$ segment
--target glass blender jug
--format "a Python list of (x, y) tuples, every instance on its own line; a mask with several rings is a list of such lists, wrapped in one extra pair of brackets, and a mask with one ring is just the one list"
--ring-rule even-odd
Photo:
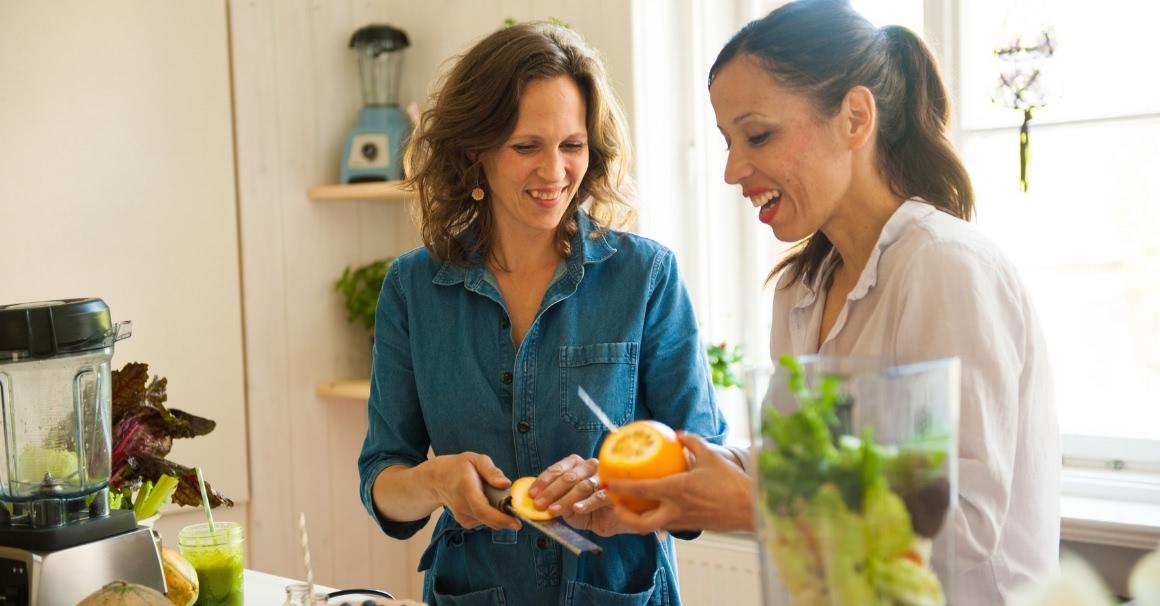
[(36, 528), (52, 528), (108, 514), (107, 491), (111, 462), (111, 378), (110, 365), (114, 342), (130, 336), (132, 326), (127, 322), (112, 324), (108, 306), (100, 299), (70, 299), (54, 301), (0, 306), (0, 462), (0, 504), (0, 526)]
[(957, 357), (895, 365), (873, 358), (809, 356), (796, 358), (784, 356), (776, 368), (750, 370), (744, 386), (749, 400), (756, 483), (756, 521), (765, 605), (856, 604), (900, 603), (945, 604), (952, 594), (955, 570), (952, 519), (957, 503), (957, 449), (960, 367)]
[(403, 179), (403, 152), (412, 127), (408, 117), (398, 104), (399, 79), (402, 62), (402, 50), (409, 46), (409, 40), (403, 31), (387, 25), (370, 25), (355, 31), (349, 44), (358, 54), (359, 72), (363, 105), (359, 113), (358, 124), (348, 135), (343, 152), (341, 182), (395, 181)]

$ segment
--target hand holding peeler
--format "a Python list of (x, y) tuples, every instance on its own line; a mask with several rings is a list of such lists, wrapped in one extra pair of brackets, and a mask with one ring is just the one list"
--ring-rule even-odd
[(602, 548), (559, 520), (545, 521), (529, 520), (518, 513), (511, 507), (511, 488), (503, 489), (495, 488), (483, 481), (483, 490), (490, 504), (504, 513), (517, 518), (536, 529), (561, 545), (577, 556), (587, 553), (599, 556), (602, 552)]

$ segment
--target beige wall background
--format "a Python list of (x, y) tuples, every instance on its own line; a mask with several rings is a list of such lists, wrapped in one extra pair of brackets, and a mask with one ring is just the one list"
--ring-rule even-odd
[[(0, 303), (94, 296), (107, 300), (115, 320), (133, 320), (134, 336), (116, 346), (114, 367), (133, 361), (149, 362), (151, 372), (168, 377), (169, 405), (216, 420), (218, 429), (203, 438), (176, 441), (170, 459), (181, 464), (202, 466), (208, 480), (240, 505), (219, 517), (245, 519), (249, 492), (241, 310), (226, 8), (224, 2), (155, 2), (122, 0), (106, 2), (0, 0), (0, 244)], [(199, 512), (169, 512), (163, 524), (174, 529), (201, 518)]]

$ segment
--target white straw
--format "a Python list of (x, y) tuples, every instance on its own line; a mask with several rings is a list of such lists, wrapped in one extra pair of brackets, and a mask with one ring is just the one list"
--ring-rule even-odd
[(205, 513), (210, 532), (212, 533), (216, 533), (216, 528), (214, 523), (201, 468), (199, 465), (196, 469), (196, 474), (198, 482), (202, 503)]
[(300, 511), (299, 524), (306, 577), (306, 582), (308, 586), (308, 595), (313, 596), (314, 590), (313, 579), (308, 541), (306, 523), (305, 513)]

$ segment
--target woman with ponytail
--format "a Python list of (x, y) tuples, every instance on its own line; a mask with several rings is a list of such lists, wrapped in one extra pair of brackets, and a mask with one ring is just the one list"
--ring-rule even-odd
[[(743, 27), (722, 49), (708, 76), (711, 101), (729, 152), (723, 178), (739, 187), (777, 239), (801, 244), (770, 273), (776, 279), (771, 354), (870, 356), (896, 363), (957, 355), (962, 364), (957, 506), (954, 521), (957, 575), (950, 604), (1003, 604), (1014, 588), (1057, 570), (1059, 533), (1060, 446), (1051, 375), (1041, 328), (1014, 265), (969, 222), (975, 202), (969, 177), (947, 137), (950, 101), (931, 52), (913, 32), (901, 26), (875, 27), (842, 0), (794, 1)], [(641, 517), (617, 507), (616, 515), (632, 529), (714, 527), (713, 519), (735, 523), (753, 505), (711, 496), (751, 491), (729, 459), (685, 437), (699, 464), (686, 474), (648, 483), (610, 483), (611, 490), (661, 499), (661, 507)]]

